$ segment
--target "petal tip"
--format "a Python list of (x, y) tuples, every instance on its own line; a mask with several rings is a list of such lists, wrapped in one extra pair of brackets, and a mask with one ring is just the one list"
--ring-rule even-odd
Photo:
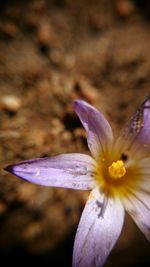
[(14, 175), (17, 175), (19, 171), (19, 167), (18, 169), (17, 165), (9, 165), (5, 167), (4, 170)]
[(73, 107), (75, 108), (81, 104), (83, 101), (84, 103), (84, 101), (80, 99), (77, 99), (73, 101)]
[(91, 108), (90, 104), (84, 100), (80, 99), (76, 99), (73, 103), (73, 107), (75, 112), (79, 114), (81, 114), (83, 111), (85, 115), (88, 111), (87, 107), (90, 108)]
[(31, 174), (29, 175), (34, 175), (36, 173), (36, 169), (28, 166), (26, 163), (27, 162), (22, 162), (15, 164), (6, 166), (4, 169), (6, 171), (14, 175), (18, 176), (22, 178), (24, 178), (25, 173), (27, 175)]
[(13, 166), (15, 165), (9, 165), (3, 168), (3, 169), (8, 172), (13, 173)]

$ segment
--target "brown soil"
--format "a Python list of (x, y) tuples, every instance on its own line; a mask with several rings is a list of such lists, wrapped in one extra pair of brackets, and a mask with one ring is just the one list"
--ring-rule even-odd
[[(103, 112), (110, 122), (115, 132), (119, 131), (137, 107), (149, 93), (150, 83), (150, 26), (149, 22), (150, 8), (149, 1), (110, 0), (85, 0), (81, 1), (61, 0), (37, 0), (23, 1), (15, 0), (0, 4), (0, 156), (0, 257), (7, 262), (10, 258), (14, 264), (20, 266), (20, 256), (23, 263), (41, 263), (45, 266), (71, 266), (71, 257), (74, 237), (78, 222), (88, 194), (84, 192), (71, 190), (48, 188), (27, 183), (5, 172), (1, 169), (8, 164), (31, 158), (57, 154), (65, 152), (76, 152), (89, 153), (86, 143), (85, 133), (72, 108), (73, 99), (80, 98), (85, 99)], [(127, 215), (122, 235), (106, 264), (107, 267), (149, 266), (150, 262), (149, 254), (150, 250), (149, 243)]]

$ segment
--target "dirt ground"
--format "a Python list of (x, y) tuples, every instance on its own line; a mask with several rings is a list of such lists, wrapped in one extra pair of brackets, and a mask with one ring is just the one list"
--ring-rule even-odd
[[(0, 173), (0, 258), (5, 260), (5, 265), (10, 258), (15, 265), (20, 266), (20, 256), (23, 263), (41, 263), (45, 266), (57, 267), (61, 264), (66, 267), (71, 266), (71, 257), (75, 233), (88, 193), (79, 191), (43, 187), (27, 183), (3, 171), (3, 166), (22, 160), (68, 152), (74, 152), (89, 153), (86, 142), (85, 133), (78, 119), (73, 112), (72, 105), (73, 100), (77, 98), (83, 98), (102, 111), (108, 119), (117, 135), (138, 106), (150, 92), (150, 1), (108, 0), (75, 0), (35, 0), (19, 1), (6, 1), (0, 4)], [(130, 218), (126, 216), (124, 228), (120, 238), (106, 264), (107, 267), (150, 266), (150, 247), (148, 242), (140, 232)]]

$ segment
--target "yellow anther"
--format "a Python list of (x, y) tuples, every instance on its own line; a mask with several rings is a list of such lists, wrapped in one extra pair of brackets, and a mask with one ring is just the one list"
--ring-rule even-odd
[(124, 176), (126, 172), (125, 165), (124, 167), (124, 162), (121, 160), (117, 160), (117, 161), (112, 163), (108, 168), (109, 174), (112, 178), (120, 178)]

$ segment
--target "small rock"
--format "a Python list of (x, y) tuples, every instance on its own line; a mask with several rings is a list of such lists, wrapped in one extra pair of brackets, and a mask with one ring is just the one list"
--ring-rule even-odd
[(13, 38), (16, 36), (19, 31), (18, 27), (12, 22), (8, 21), (5, 22), (0, 24), (0, 32), (4, 35), (8, 37)]
[(135, 10), (135, 6), (134, 3), (129, 0), (117, 0), (116, 3), (116, 11), (119, 16), (122, 17), (126, 18), (127, 17), (133, 14), (134, 10)]
[(20, 98), (16, 96), (12, 95), (9, 95), (1, 97), (0, 101), (0, 105), (1, 109), (8, 110), (6, 111), (13, 112), (17, 112), (20, 108), (22, 103), (21, 102)]
[(52, 42), (53, 44), (54, 36), (52, 29), (50, 25), (47, 21), (42, 22), (40, 23), (38, 28), (37, 31), (37, 39), (40, 45), (44, 45), (49, 46)]
[(98, 94), (96, 89), (91, 85), (90, 85), (86, 79), (82, 77), (78, 77), (75, 81), (74, 88), (75, 93), (77, 93), (79, 97), (84, 98), (92, 104), (92, 103), (96, 103), (95, 102), (98, 98)]
[(36, 30), (39, 24), (39, 16), (37, 14), (33, 16), (33, 14), (29, 14), (31, 13), (27, 14), (26, 15), (24, 21), (27, 28), (31, 30)]
[(3, 212), (4, 214), (7, 209), (7, 205), (5, 203), (1, 202), (0, 203), (0, 216), (1, 214), (2, 216)]

